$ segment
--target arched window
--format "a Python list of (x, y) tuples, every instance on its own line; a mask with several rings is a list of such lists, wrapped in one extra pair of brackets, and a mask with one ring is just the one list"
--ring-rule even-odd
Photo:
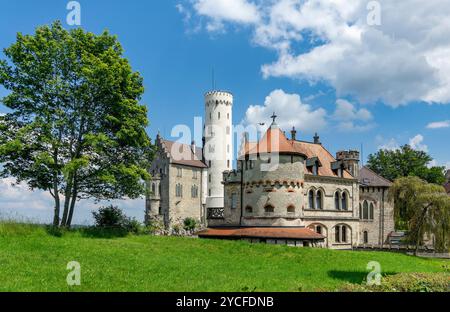
[(152, 183), (152, 194), (155, 195), (157, 194), (155, 194), (156, 190), (156, 186), (155, 183)]
[(321, 190), (318, 190), (316, 196), (316, 209), (317, 209), (321, 210), (322, 208), (322, 203), (323, 195)]
[(287, 213), (290, 214), (294, 214), (295, 212), (295, 207), (291, 205), (292, 206), (287, 207)]
[(365, 231), (363, 233), (363, 238), (364, 244), (367, 244), (368, 242), (368, 233), (369, 232)]
[(362, 219), (362, 206), (360, 202), (359, 205), (359, 218)]
[(339, 192), (336, 192), (335, 195), (335, 209), (338, 210), (340, 209), (340, 203)]
[(372, 203), (370, 203), (369, 218), (371, 220), (375, 219), (374, 218), (374, 204)]
[(274, 211), (274, 207), (270, 205), (268, 205), (264, 207), (265, 213), (273, 213)]
[(312, 190), (310, 190), (308, 194), (309, 202), (309, 209), (314, 209), (314, 191)]
[(253, 213), (253, 208), (250, 206), (246, 206), (245, 211), (247, 213)]
[(322, 234), (322, 227), (319, 225), (316, 226), (316, 231), (318, 234)]
[(336, 226), (335, 229), (335, 242), (340, 242), (340, 226)]
[(342, 201), (341, 199), (342, 204), (341, 206), (342, 210), (347, 210), (348, 208), (347, 192), (346, 194), (345, 190), (342, 194)]
[(369, 211), (368, 202), (366, 201), (364, 201), (363, 206), (363, 218), (361, 219), (368, 220), (369, 216), (369, 212), (368, 209)]
[(347, 227), (343, 225), (342, 227), (341, 225), (341, 242), (346, 243), (347, 241)]

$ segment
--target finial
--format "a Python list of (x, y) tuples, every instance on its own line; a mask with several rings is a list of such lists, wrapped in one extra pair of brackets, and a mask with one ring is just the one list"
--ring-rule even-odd
[(321, 144), (320, 139), (320, 138), (317, 133), (316, 131), (314, 138), (314, 143), (317, 144)]

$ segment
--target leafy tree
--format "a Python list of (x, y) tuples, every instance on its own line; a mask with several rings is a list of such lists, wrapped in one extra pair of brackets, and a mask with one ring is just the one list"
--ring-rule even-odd
[(4, 51), (7, 60), (0, 60), (0, 84), (11, 92), (0, 101), (12, 111), (0, 119), (0, 177), (15, 177), (17, 183), (26, 182), (31, 189), (47, 190), (55, 200), (53, 225), (70, 227), (75, 206), (77, 201), (90, 198), (101, 200), (140, 197), (145, 191), (145, 182), (149, 177), (145, 169), (153, 154), (153, 148), (144, 128), (148, 125), (146, 106), (138, 104), (144, 91), (142, 78), (139, 73), (133, 72), (129, 63), (123, 56), (123, 50), (116, 37), (106, 32), (98, 35), (78, 29), (66, 31), (58, 21), (51, 25), (37, 28), (34, 35), (17, 34), (17, 41)]
[(380, 150), (375, 154), (370, 154), (367, 166), (376, 173), (392, 181), (401, 177), (416, 176), (430, 183), (433, 183), (441, 185), (445, 182), (444, 167), (434, 167), (428, 168), (428, 164), (433, 160), (432, 157), (425, 152), (412, 149), (409, 145), (405, 145), (396, 150)]
[(395, 206), (394, 211), (397, 225), (399, 221), (407, 227), (409, 241), (416, 245), (416, 254), (423, 241), (424, 234), (433, 235), (435, 240), (435, 248), (439, 251), (448, 251), (450, 244), (450, 198), (446, 193), (443, 187), (438, 185), (426, 182), (416, 177), (404, 177), (396, 180), (391, 188), (389, 193), (390, 199), (395, 202)]

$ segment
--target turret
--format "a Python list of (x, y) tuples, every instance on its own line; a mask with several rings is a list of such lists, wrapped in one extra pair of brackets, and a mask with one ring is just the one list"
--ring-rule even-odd
[(222, 91), (212, 91), (205, 94), (205, 113), (204, 144), (204, 155), (206, 163), (208, 166), (208, 182), (206, 208), (220, 208), (224, 207), (224, 187), (222, 183), (223, 177), (222, 173), (227, 170), (231, 170), (233, 150), (232, 141), (232, 116), (233, 96), (231, 93)]
[(345, 169), (346, 169), (350, 172), (353, 177), (358, 178), (359, 174), (359, 165), (360, 155), (359, 151), (354, 150), (350, 150), (348, 151), (340, 151), (336, 153), (336, 159), (343, 162)]

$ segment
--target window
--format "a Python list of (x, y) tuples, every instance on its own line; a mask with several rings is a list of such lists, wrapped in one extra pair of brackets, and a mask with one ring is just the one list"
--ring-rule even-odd
[(177, 184), (176, 187), (176, 197), (182, 197), (182, 186), (181, 184)]
[(247, 213), (251, 213), (249, 214), (253, 213), (253, 208), (250, 206), (246, 206), (245, 211)]
[(231, 196), (231, 207), (232, 209), (236, 209), (237, 207), (237, 201), (238, 197), (236, 193), (233, 193)]
[(346, 241), (347, 243), (347, 227), (345, 226), (341, 226), (341, 242), (345, 243)]
[(209, 189), (208, 192), (208, 196), (211, 197), (211, 189)]
[(228, 143), (227, 148), (227, 153), (231, 152), (230, 151), (230, 145)]
[(229, 121), (230, 117), (230, 114), (228, 112), (227, 114), (227, 118)]
[(209, 118), (211, 121), (212, 117), (212, 113), (210, 112)]
[(152, 183), (152, 194), (155, 195), (157, 194), (155, 194), (156, 190), (156, 186), (155, 183)]
[(359, 218), (362, 219), (362, 206), (360, 202), (359, 205)]
[(345, 225), (339, 225), (335, 227), (335, 242), (338, 243), (347, 243), (347, 226)]
[(312, 190), (310, 190), (308, 194), (309, 209), (314, 209), (314, 191)]
[(193, 172), (193, 179), (197, 179), (198, 178), (198, 174), (197, 170), (193, 170), (192, 174)]
[(363, 206), (363, 218), (361, 219), (368, 220), (369, 216), (369, 212), (368, 209), (369, 211), (368, 202), (366, 201), (364, 201)]
[(208, 180), (210, 184), (212, 180), (212, 176), (210, 173), (208, 179)]
[(317, 209), (321, 210), (322, 208), (322, 200), (323, 196), (322, 195), (322, 191), (320, 190), (318, 190), (316, 196), (316, 209)]
[(340, 199), (339, 192), (336, 192), (335, 195), (335, 208), (336, 210), (340, 210)]
[(177, 168), (177, 177), (182, 177), (182, 168)]
[(227, 160), (227, 167), (229, 170), (230, 166), (230, 160)]
[(295, 214), (295, 207), (291, 205), (291, 207), (290, 205), (287, 209), (287, 213), (290, 214)]
[(191, 197), (194, 198), (198, 198), (198, 186), (194, 185), (191, 188)]
[(342, 194), (342, 207), (341, 205), (342, 210), (346, 210), (348, 209), (347, 200), (347, 193), (344, 191)]
[(208, 167), (211, 168), (211, 160), (209, 160), (208, 163)]
[(335, 242), (339, 243), (340, 241), (340, 226), (336, 226), (335, 229)]
[(372, 220), (374, 220), (374, 204), (372, 203), (370, 203), (369, 215), (369, 219)]
[(315, 163), (312, 168), (312, 174), (314, 175), (318, 175), (318, 167), (317, 163)]
[(322, 234), (322, 227), (319, 225), (317, 225), (316, 228), (316, 233), (321, 234)]
[(162, 211), (162, 207), (159, 207), (158, 212), (159, 215), (163, 215)]
[(220, 112), (218, 112), (218, 118), (220, 121), (220, 116), (221, 116)]
[(368, 242), (368, 233), (369, 232), (365, 231), (363, 233), (363, 240), (364, 244), (367, 244)]
[(270, 205), (266, 205), (264, 209), (265, 213), (273, 213), (274, 211), (274, 207)]

